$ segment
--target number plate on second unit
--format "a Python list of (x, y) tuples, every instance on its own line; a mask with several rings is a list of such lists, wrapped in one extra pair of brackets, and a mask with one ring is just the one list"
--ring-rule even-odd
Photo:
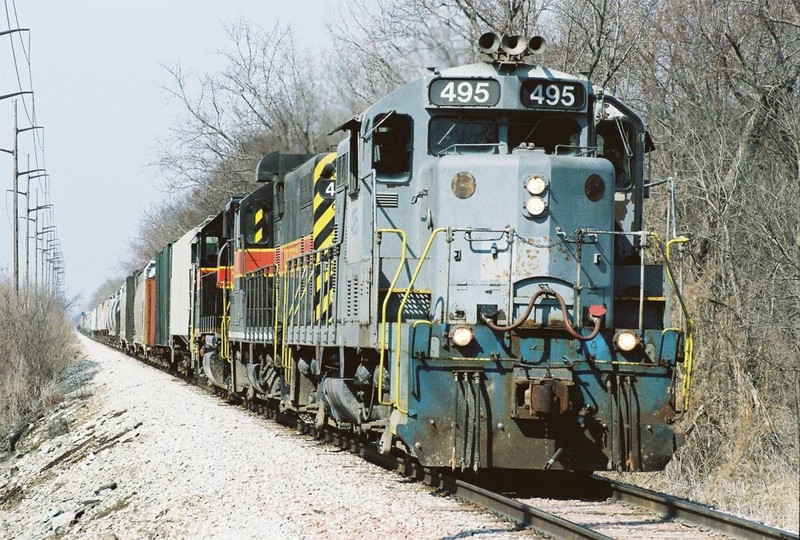
[(577, 81), (559, 81), (530, 79), (523, 81), (521, 89), (521, 102), (524, 106), (529, 108), (552, 109), (583, 110), (586, 106), (586, 91), (584, 85)]

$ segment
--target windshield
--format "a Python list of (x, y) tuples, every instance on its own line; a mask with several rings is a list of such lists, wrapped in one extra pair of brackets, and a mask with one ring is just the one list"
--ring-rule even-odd
[(508, 127), (508, 146), (511, 150), (523, 144), (531, 144), (538, 148), (543, 148), (547, 154), (556, 153), (556, 146), (579, 146), (580, 127), (574, 119), (567, 117), (540, 116), (538, 117), (525, 117), (512, 119)]
[(460, 146), (492, 146), (494, 150), (501, 143), (505, 143), (510, 151), (524, 144), (543, 149), (549, 154), (556, 153), (561, 148), (578, 146), (580, 142), (581, 125), (574, 117), (562, 115), (543, 115), (539, 113), (522, 114), (516, 113), (511, 117), (493, 115), (489, 116), (441, 115), (431, 119), (429, 125), (429, 153), (435, 155), (443, 155), (449, 152), (463, 150)]
[(443, 155), (447, 150), (455, 145), (466, 145), (497, 144), (499, 140), (499, 133), (497, 119), (466, 117), (462, 115), (457, 117), (443, 116), (433, 118), (429, 125), (429, 150), (432, 155)]

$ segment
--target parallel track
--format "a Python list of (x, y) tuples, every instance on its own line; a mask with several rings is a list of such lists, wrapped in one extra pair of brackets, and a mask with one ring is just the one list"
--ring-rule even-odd
[[(278, 412), (263, 401), (244, 404), (252, 411), (274, 418), (277, 422), (295, 429), (300, 433), (324, 440), (389, 470), (393, 470), (502, 516), (522, 526), (551, 537), (562, 539), (608, 539), (613, 538), (584, 525), (574, 522), (497, 492), (448, 475), (441, 470), (424, 467), (407, 456), (380, 454), (374, 446), (359, 440), (352, 435), (330, 428), (319, 429), (294, 416)], [(602, 493), (604, 497), (645, 509), (665, 520), (683, 522), (734, 538), (751, 539), (800, 539), (797, 534), (721, 512), (691, 501), (593, 475), (586, 479), (585, 492)], [(144, 360), (148, 364), (178, 377), (187, 382), (195, 382), (158, 364)], [(225, 398), (231, 397), (223, 390), (199, 386)]]

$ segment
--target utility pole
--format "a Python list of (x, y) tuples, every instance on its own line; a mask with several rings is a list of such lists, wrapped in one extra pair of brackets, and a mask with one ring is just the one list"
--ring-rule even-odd
[[(41, 230), (36, 232), (34, 265), (34, 287), (38, 288), (40, 284), (44, 285), (44, 268), (45, 254), (44, 241), (42, 248), (39, 247), (40, 237), (44, 237), (46, 235), (55, 235), (56, 226), (52, 225), (50, 226), (46, 226)], [(42, 264), (40, 273), (39, 254), (39, 251), (43, 252), (41, 256)]]
[[(18, 128), (17, 103), (15, 99), (14, 104), (14, 133), (13, 166), (14, 170), (13, 179), (13, 216), (14, 254), (13, 258), (15, 291), (19, 292), (19, 196), (20, 194), (18, 185), (20, 176), (29, 175), (32, 173), (44, 172), (46, 170), (41, 168), (23, 171), (18, 171), (18, 144), (19, 134), (23, 132), (35, 129), (40, 129), (42, 126), (33, 126), (21, 129)], [(28, 203), (25, 204), (27, 209)]]
[[(35, 226), (35, 230), (38, 231), (38, 214), (35, 213), (41, 210), (52, 208), (52, 204), (39, 205), (38, 200), (39, 189), (36, 189), (36, 198), (35, 205), (32, 209), (30, 203), (31, 195), (30, 190), (31, 184), (31, 180), (43, 177), (48, 177), (48, 173), (33, 174), (33, 170), (29, 170), (27, 175), (27, 185), (25, 194), (26, 198), (26, 229), (25, 234), (26, 238), (25, 247), (26, 252), (25, 273), (25, 282), (26, 286), (30, 284), (30, 222), (34, 220)], [(30, 154), (27, 155), (27, 167), (30, 169)], [(31, 219), (31, 213), (34, 213), (34, 217)]]
[[(14, 231), (13, 250), (15, 292), (19, 290), (19, 248), (18, 225), (19, 216), (18, 199), (19, 192), (18, 187), (18, 179), (20, 175), (18, 168), (18, 134), (31, 129), (35, 129), (38, 127), (32, 127), (19, 130), (18, 125), (17, 103), (15, 99), (14, 104), (14, 129), (13, 133), (14, 141), (14, 145), (13, 150), (0, 148), (0, 151), (11, 154), (13, 158), (13, 170), (12, 177), (13, 187), (12, 191), (13, 197)], [(32, 91), (22, 91), (0, 96), (0, 100), (26, 94), (32, 94)], [(2, 35), (9, 32), (0, 33)]]
[[(30, 284), (30, 238), (30, 221), (33, 220), (35, 225), (35, 234), (38, 233), (38, 211), (52, 208), (52, 204), (38, 205), (38, 190), (37, 188), (35, 206), (32, 208), (28, 206), (27, 211), (26, 245), (26, 284)], [(28, 186), (28, 191), (30, 188), (30, 178), (36, 178), (36, 176), (28, 176), (29, 183)], [(34, 213), (34, 218), (30, 217), (30, 213)], [(34, 245), (34, 252), (36, 249), (36, 245)], [(37, 176), (47, 176), (46, 174)], [(30, 197), (28, 194), (28, 201)], [(34, 274), (35, 272), (35, 265), (34, 267)]]
[(15, 99), (13, 108), (14, 114), (14, 136), (13, 159), (13, 188), (12, 190), (13, 202), (13, 271), (15, 292), (19, 292), (19, 219), (18, 196), (18, 123), (17, 102)]
[[(13, 245), (14, 252), (13, 256), (14, 266), (14, 278), (15, 292), (19, 292), (19, 236), (18, 179), (18, 136), (19, 132), (18, 127), (17, 100), (14, 100), (14, 147), (12, 152), (4, 149), (0, 149), (13, 154), (13, 191), (14, 237)], [(32, 94), (32, 91), (21, 91), (0, 96), (0, 100), (26, 94)], [(0, 36), (20, 32), (28, 32), (30, 29), (22, 28), (18, 28), (0, 32)]]

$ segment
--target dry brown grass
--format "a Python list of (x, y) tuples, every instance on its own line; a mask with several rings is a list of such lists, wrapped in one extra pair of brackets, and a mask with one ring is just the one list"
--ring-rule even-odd
[[(800, 528), (800, 439), (798, 365), (797, 322), (786, 324), (753, 324), (754, 316), (732, 316), (729, 306), (719, 307), (709, 299), (708, 291), (694, 283), (685, 289), (692, 305), (697, 328), (692, 406), (680, 426), (687, 434), (687, 441), (663, 473), (628, 476), (620, 479), (711, 505), (723, 510), (795, 531)], [(740, 311), (745, 313), (764, 304), (763, 300), (745, 298)]]
[(0, 437), (0, 450), (5, 450), (8, 435), (17, 427), (23, 424), (37, 413), (48, 409), (62, 400), (64, 396), (58, 385), (58, 379), (73, 357), (76, 346), (73, 333), (66, 319), (67, 306), (62, 297), (53, 292), (40, 289), (24, 288), (16, 293), (9, 281), (1, 281), (0, 286)]

